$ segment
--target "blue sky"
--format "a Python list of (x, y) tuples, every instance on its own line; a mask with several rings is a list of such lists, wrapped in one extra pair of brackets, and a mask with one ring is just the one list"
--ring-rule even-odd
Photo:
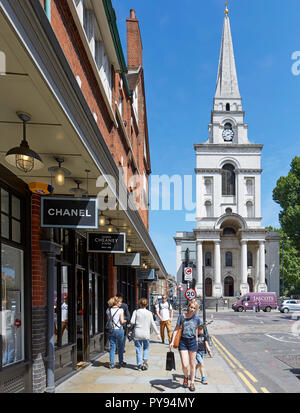
[[(133, 8), (139, 21), (142, 36), (147, 108), (152, 175), (193, 175), (194, 184), (195, 153), (193, 145), (207, 140), (212, 104), (215, 91), (225, 5), (225, 0), (112, 0), (117, 16), (117, 21), (125, 57), (126, 53), (126, 19)], [(249, 127), (249, 141), (265, 145), (262, 152), (262, 210), (263, 224), (279, 227), (278, 216), (280, 208), (272, 199), (272, 191), (279, 177), (287, 174), (293, 157), (300, 154), (299, 126), (300, 112), (300, 77), (292, 74), (292, 54), (300, 49), (300, 13), (299, 0), (289, 0), (287, 4), (279, 0), (252, 1), (248, 0), (230, 0), (229, 12), (240, 91), (246, 116), (245, 120)], [(150, 234), (167, 271), (176, 276), (176, 248), (173, 238), (178, 230), (191, 231), (195, 225), (185, 221), (186, 211), (175, 211), (172, 207), (170, 211), (150, 211)]]

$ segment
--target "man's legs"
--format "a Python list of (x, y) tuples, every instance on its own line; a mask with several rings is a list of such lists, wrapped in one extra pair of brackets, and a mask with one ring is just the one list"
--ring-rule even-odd
[(171, 322), (169, 319), (166, 323), (167, 331), (169, 342), (170, 343), (171, 343), (172, 337)]
[(164, 333), (166, 322), (164, 321), (160, 321), (160, 332), (162, 343), (164, 343)]

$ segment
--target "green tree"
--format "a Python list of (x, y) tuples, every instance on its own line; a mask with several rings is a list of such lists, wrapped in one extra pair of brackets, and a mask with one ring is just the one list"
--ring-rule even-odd
[(282, 230), (294, 241), (296, 247), (300, 252), (300, 158), (296, 156), (292, 161), (290, 171), (286, 177), (280, 177), (273, 191), (273, 200), (281, 206), (282, 210), (280, 211), (279, 218)]

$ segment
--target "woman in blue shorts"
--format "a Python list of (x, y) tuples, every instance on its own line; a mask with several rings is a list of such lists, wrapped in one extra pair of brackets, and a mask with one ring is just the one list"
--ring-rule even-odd
[(199, 306), (196, 300), (191, 300), (188, 305), (188, 312), (180, 315), (178, 318), (176, 327), (170, 345), (170, 349), (173, 349), (174, 342), (179, 326), (182, 326), (182, 332), (179, 345), (179, 349), (184, 377), (183, 387), (188, 388), (188, 370), (190, 365), (190, 391), (195, 391), (195, 387), (194, 383), (195, 379), (196, 353), (198, 348), (197, 341), (196, 337), (198, 336), (198, 328), (202, 323), (197, 313)]

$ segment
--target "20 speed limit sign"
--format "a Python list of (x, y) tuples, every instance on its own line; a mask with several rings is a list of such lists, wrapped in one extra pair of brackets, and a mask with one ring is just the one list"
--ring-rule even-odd
[(195, 290), (191, 288), (190, 288), (186, 290), (185, 295), (186, 299), (191, 300), (195, 299), (197, 296), (197, 294)]

